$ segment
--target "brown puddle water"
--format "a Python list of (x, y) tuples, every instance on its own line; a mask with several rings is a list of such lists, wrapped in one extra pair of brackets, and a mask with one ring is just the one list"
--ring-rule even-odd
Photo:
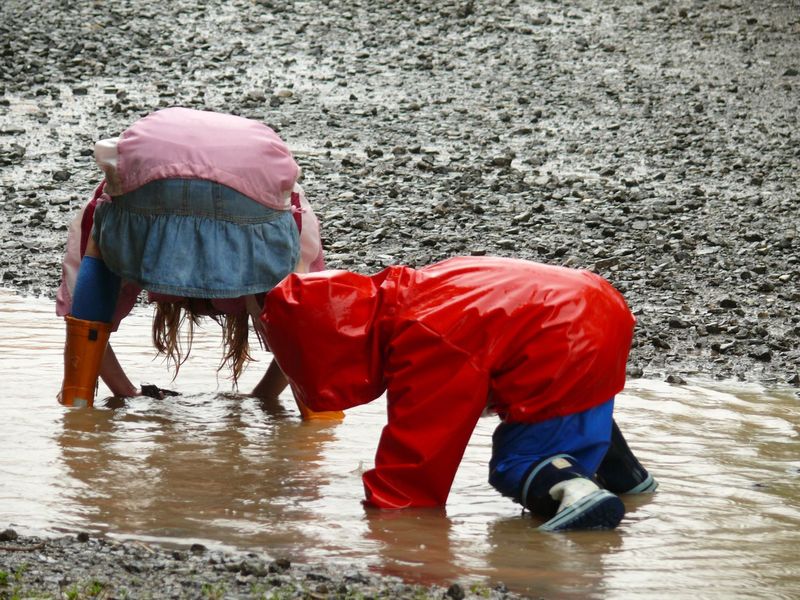
[[(4, 381), (0, 402), (4, 425), (0, 440), (0, 526), (38, 534), (87, 531), (122, 539), (185, 545), (198, 542), (220, 550), (252, 550), (297, 561), (359, 567), (421, 583), (505, 583), (511, 590), (536, 596), (563, 598), (711, 598), (800, 598), (800, 405), (792, 390), (769, 391), (754, 385), (707, 383), (676, 387), (650, 380), (632, 380), (617, 402), (617, 418), (632, 447), (661, 484), (655, 496), (625, 497), (628, 513), (618, 530), (545, 535), (510, 501), (497, 494), (485, 481), (494, 419), (483, 419), (477, 428), (457, 476), (447, 509), (391, 512), (367, 511), (361, 505), (360, 471), (370, 467), (386, 413), (381, 400), (349, 412), (341, 424), (301, 422), (289, 394), (276, 406), (261, 406), (256, 400), (230, 391), (230, 382), (215, 373), (219, 358), (219, 334), (212, 322), (196, 340), (191, 357), (174, 383), (149, 343), (149, 309), (138, 309), (111, 339), (133, 380), (178, 389), (183, 395), (164, 401), (132, 399), (123, 408), (65, 409), (54, 400), (61, 380), (64, 327), (48, 300), (25, 298), (0, 289), (0, 380)], [(267, 362), (263, 352), (242, 379), (241, 390), (250, 390)], [(110, 395), (101, 384), (99, 399)]]

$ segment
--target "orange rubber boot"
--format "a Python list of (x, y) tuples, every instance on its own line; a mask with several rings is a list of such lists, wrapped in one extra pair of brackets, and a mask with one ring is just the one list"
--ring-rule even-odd
[(345, 415), (343, 411), (313, 411), (295, 397), (295, 401), (301, 414), (303, 420), (343, 420)]
[(111, 324), (102, 322), (81, 320), (66, 315), (67, 332), (64, 353), (64, 377), (61, 391), (58, 397), (60, 403), (67, 406), (93, 406), (96, 386), (102, 360), (111, 333)]

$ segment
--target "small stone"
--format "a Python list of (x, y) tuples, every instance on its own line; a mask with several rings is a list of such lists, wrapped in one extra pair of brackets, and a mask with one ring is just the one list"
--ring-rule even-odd
[(677, 317), (671, 317), (668, 322), (670, 328), (677, 329), (686, 329), (690, 327), (690, 323), (684, 320)]
[(711, 349), (722, 354), (725, 354), (732, 350), (736, 346), (736, 342), (732, 341), (731, 342), (719, 343), (714, 343), (711, 345)]
[(771, 292), (775, 290), (775, 285), (770, 282), (764, 282), (759, 285), (758, 290), (758, 291), (763, 293), (767, 293)]
[(665, 350), (669, 350), (671, 348), (668, 342), (661, 338), (653, 338), (651, 341), (654, 347)]
[(673, 374), (669, 374), (665, 380), (665, 382), (676, 385), (685, 385), (686, 381), (680, 376)]
[(76, 537), (76, 538), (78, 542), (85, 543), (89, 541), (90, 537), (88, 533), (86, 532), (79, 532)]
[(270, 563), (268, 569), (270, 573), (280, 573), (285, 571), (289, 569), (292, 563), (287, 559), (281, 558)]
[(455, 600), (463, 600), (466, 596), (465, 592), (463, 588), (460, 584), (454, 583), (447, 589), (446, 596)]
[(643, 377), (644, 373), (643, 369), (637, 366), (627, 367), (626, 373), (627, 377), (634, 379)]
[(764, 362), (769, 362), (772, 357), (772, 353), (770, 348), (764, 345), (758, 345), (748, 351), (748, 355), (753, 358), (759, 361)]
[(345, 575), (345, 580), (352, 583), (360, 584), (365, 585), (369, 583), (369, 578), (362, 573), (356, 571), (356, 572)]
[(121, 565), (124, 570), (130, 573), (137, 574), (142, 572), (142, 567), (138, 564), (130, 562), (123, 562)]
[(14, 530), (9, 528), (4, 530), (5, 531), (0, 532), (0, 542), (15, 541), (18, 537), (18, 533)]
[(195, 543), (191, 545), (189, 550), (193, 554), (201, 554), (206, 553), (207, 549), (203, 544)]
[(257, 561), (244, 561), (240, 564), (239, 571), (244, 576), (250, 575), (258, 577), (262, 577), (267, 576), (268, 570), (264, 563)]
[(496, 156), (492, 158), (491, 163), (493, 166), (502, 167), (509, 167), (512, 162), (514, 157), (511, 155), (499, 155), (501, 156)]
[(506, 238), (497, 241), (498, 247), (511, 250), (515, 249), (519, 245), (514, 240)]

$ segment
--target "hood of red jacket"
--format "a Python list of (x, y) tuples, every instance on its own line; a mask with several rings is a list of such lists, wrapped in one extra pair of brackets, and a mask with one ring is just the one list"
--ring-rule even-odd
[(293, 273), (267, 294), (261, 319), (265, 327), (268, 345), (299, 399), (314, 411), (341, 410), (372, 401), (385, 392), (381, 343), (383, 310), (395, 288), (385, 281), (393, 269), (389, 268), (374, 276), (367, 276), (345, 271), (326, 271), (300, 275)]

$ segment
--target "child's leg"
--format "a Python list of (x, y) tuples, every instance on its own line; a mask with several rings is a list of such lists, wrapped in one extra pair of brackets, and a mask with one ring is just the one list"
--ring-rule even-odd
[(598, 469), (596, 474), (599, 484), (606, 489), (616, 494), (631, 493), (645, 493), (655, 491), (658, 486), (657, 482), (639, 462), (631, 451), (615, 421), (612, 424), (611, 444), (608, 451)]
[(73, 294), (71, 315), (66, 317), (67, 331), (64, 354), (64, 378), (59, 398), (60, 403), (70, 406), (93, 405), (95, 390), (102, 360), (110, 335), (111, 325), (120, 285), (120, 278), (108, 269), (100, 257), (93, 252), (84, 256), (81, 262)]
[(602, 405), (581, 413), (534, 424), (501, 424), (493, 435), (493, 456), (490, 465), (490, 483), (503, 494), (511, 497), (533, 512), (548, 519), (541, 527), (545, 530), (612, 528), (618, 524), (624, 513), (624, 505), (614, 494), (599, 488), (592, 477), (608, 448), (612, 419), (613, 399)]
[(108, 323), (112, 322), (121, 283), (119, 276), (110, 271), (101, 258), (85, 255), (82, 260), (78, 273), (72, 301), (71, 314), (73, 318), (91, 321), (98, 321)]

